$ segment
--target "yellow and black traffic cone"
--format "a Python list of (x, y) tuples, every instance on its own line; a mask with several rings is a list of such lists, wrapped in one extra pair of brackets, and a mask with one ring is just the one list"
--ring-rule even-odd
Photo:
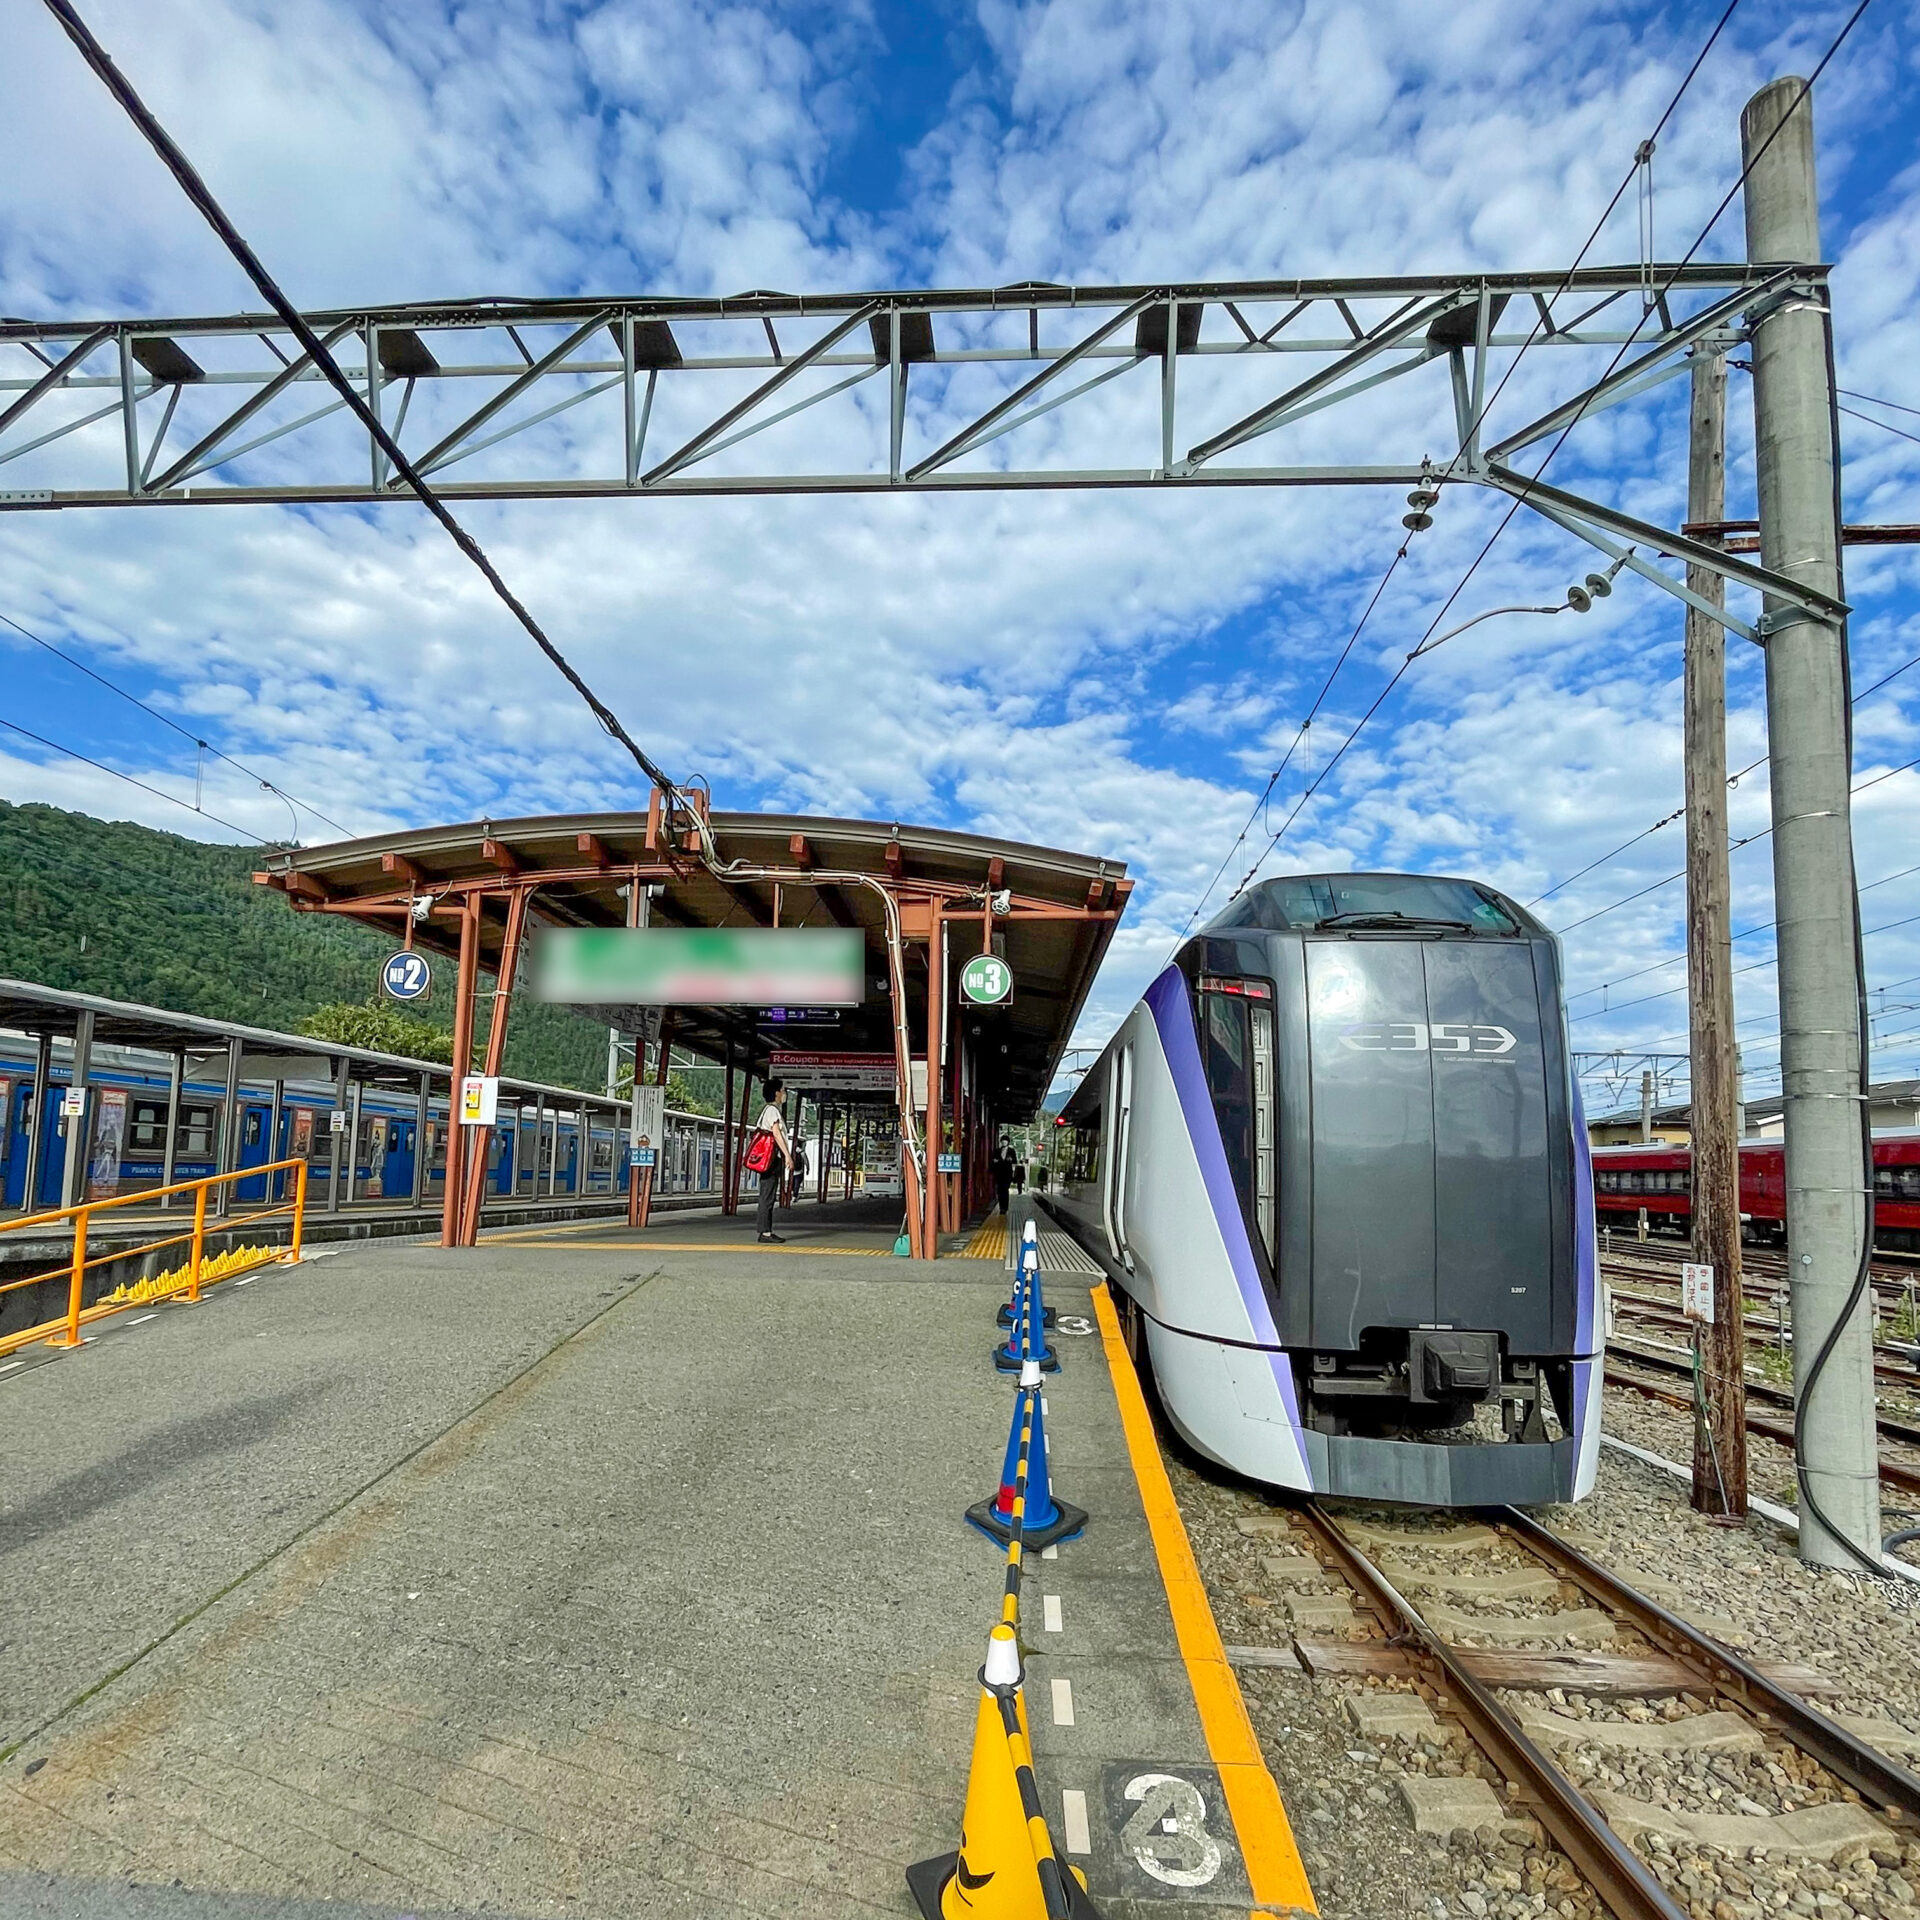
[(1017, 1641), (1012, 1627), (1002, 1622), (993, 1629), (982, 1679), (959, 1850), (908, 1867), (907, 1880), (924, 1920), (1049, 1920), (1050, 1913), (1099, 1920), (1076, 1872), (1061, 1873), (1049, 1854), (1046, 1865), (1055, 1877), (1055, 1902), (1050, 1908), (1033, 1837), (1032, 1776), (1028, 1767), (1024, 1795), (1014, 1740), (1024, 1755), (1026, 1744), (1024, 1707), (1019, 1690), (1021, 1671)]

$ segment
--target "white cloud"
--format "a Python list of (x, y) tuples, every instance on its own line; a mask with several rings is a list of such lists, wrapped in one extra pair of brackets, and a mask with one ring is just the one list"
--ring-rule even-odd
[[(982, 2), (985, 54), (913, 155), (897, 212), (836, 205), (823, 183), (886, 18), (721, 3), (408, 9), (348, 3), (94, 5), (89, 17), (297, 297), (314, 304), (464, 294), (1078, 280), (1556, 265), (1570, 258), (1691, 58), (1704, 26), (1634, 8), (1316, 0), (1269, 10)], [(953, 820), (1127, 859), (1142, 882), (1084, 1027), (1110, 1022), (1159, 962), (1283, 752), (1400, 535), (1395, 495), (1227, 491), (1198, 499), (1122, 494), (515, 505), (462, 510), (551, 633), (669, 766), (711, 772), (724, 802)], [(168, 704), (354, 826), (633, 802), (636, 778), (458, 558), (412, 509), (240, 510), (0, 518), (9, 613), (168, 687)], [(1445, 865), (1532, 896), (1678, 804), (1679, 609), (1627, 580), (1593, 616), (1491, 621), (1419, 663), (1282, 844), (1288, 863)], [(13, 132), (13, 210), (0, 232), (0, 307), (9, 312), (189, 312), (258, 304), (38, 8), (22, 4), (0, 108)], [(1837, 289), (1843, 379), (1916, 406), (1911, 343), (1920, 168), (1888, 146), (1886, 46), (1866, 31), (1822, 89), (1823, 166), (1847, 186)], [(1691, 235), (1736, 174), (1738, 105), (1770, 73), (1818, 52), (1841, 15), (1747, 8), (1663, 137), (1656, 163), (1662, 244)], [(1450, 489), (1434, 532), (1416, 543), (1272, 805), (1276, 825), (1415, 640), (1503, 509)], [(1553, 471), (1659, 518), (1680, 511), (1684, 388), (1585, 424)], [(1312, 459), (1445, 442), (1450, 406), (1440, 368), (1293, 431)], [(1595, 556), (1522, 514), (1449, 618), (1554, 595)], [(1674, 948), (1679, 888), (1574, 932), (1568, 966), (1578, 986), (1632, 971)], [(1854, 558), (1860, 653), (1881, 672), (1914, 650), (1912, 555)], [(1919, 448), (1849, 422), (1850, 515), (1906, 519)], [(1552, 896), (1563, 925), (1657, 880), (1680, 862), (1677, 826)], [(870, 458), (881, 402), (871, 387), (808, 421), (833, 457)], [(80, 774), (0, 764), (3, 790), (125, 812)], [(1861, 812), (1862, 875), (1894, 869), (1905, 785)], [(1861, 713), (1861, 746), (1893, 765), (1911, 731), (1898, 682)], [(978, 386), (942, 375), (919, 386), (912, 431), (933, 445)], [(556, 462), (600, 459), (617, 413), (571, 413), (545, 443)], [(1516, 422), (1565, 390), (1568, 368), (1532, 354), (1500, 406)], [(1753, 664), (1735, 659), (1732, 764), (1765, 751)], [(1246, 366), (1181, 367), (1183, 403), (1227, 405)], [(1769, 919), (1765, 843), (1735, 859), (1737, 911)], [(1151, 394), (1116, 382), (1113, 433), (1151, 441)], [(1065, 455), (1089, 434), (1063, 409), (1017, 444)], [(1608, 1037), (1664, 1032), (1678, 998), (1623, 1016)], [(1759, 775), (1735, 791), (1736, 832), (1765, 823)], [(1633, 253), (1630, 195), (1594, 257)], [(1751, 487), (1736, 385), (1731, 486)], [(1731, 215), (1708, 252), (1739, 244)]]

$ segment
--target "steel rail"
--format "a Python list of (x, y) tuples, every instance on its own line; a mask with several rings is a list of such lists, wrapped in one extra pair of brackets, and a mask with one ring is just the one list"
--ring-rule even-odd
[(1479, 1747), (1526, 1800), (1554, 1841), (1618, 1920), (1687, 1920), (1685, 1912), (1596, 1808), (1530, 1738), (1490, 1690), (1472, 1676), (1453, 1651), (1314, 1502), (1296, 1509), (1308, 1528), (1389, 1631), (1391, 1641), (1434, 1672), (1436, 1683)]
[(1881, 1808), (1920, 1822), (1920, 1778), (1767, 1676), (1725, 1646), (1636, 1589), (1535, 1520), (1511, 1507), (1484, 1509), (1480, 1517), (1507, 1532), (1605, 1608), (1620, 1615), (1653, 1644), (1698, 1675), (1708, 1692), (1734, 1701)]
[[(1691, 1378), (1691, 1363), (1676, 1356), (1653, 1353), (1637, 1346), (1620, 1349), (1620, 1359), (1678, 1377)], [(1748, 1378), (1744, 1384), (1747, 1397), (1790, 1410), (1795, 1402), (1791, 1391)], [(1878, 1415), (1876, 1426), (1884, 1438), (1920, 1448), (1920, 1426)], [(1791, 1428), (1781, 1423), (1758, 1424), (1750, 1419), (1749, 1424), (1769, 1437), (1791, 1440)], [(1619, 1383), (1645, 1391), (1659, 1384), (1622, 1376)], [(1916, 1472), (1912, 1491), (1920, 1491), (1920, 1471)], [(1607, 1378), (1615, 1377), (1610, 1367)]]

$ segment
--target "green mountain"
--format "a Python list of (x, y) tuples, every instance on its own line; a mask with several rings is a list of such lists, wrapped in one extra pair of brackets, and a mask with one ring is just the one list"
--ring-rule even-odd
[[(293, 912), (282, 896), (250, 883), (260, 857), (255, 849), (195, 841), (126, 822), (108, 822), (42, 805), (0, 804), (0, 976), (290, 1032), (323, 1009), (379, 997), (379, 968), (392, 943), (341, 918)], [(505, 1063), (508, 1074), (596, 1092), (604, 1087), (606, 1030), (563, 1010), (522, 1002), (513, 1011)], [(452, 1026), (451, 986), (414, 1012), (442, 1032)]]

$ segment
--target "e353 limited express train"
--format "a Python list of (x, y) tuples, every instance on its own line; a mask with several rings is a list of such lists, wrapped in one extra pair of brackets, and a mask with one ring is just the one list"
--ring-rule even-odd
[(1394, 873), (1278, 878), (1251, 889), (1178, 950), (1063, 1109), (1057, 1213), (1115, 1283), (1131, 1347), (1149, 1363), (1165, 1411), (1188, 1442), (1218, 1463), (1281, 1488), (1431, 1504), (1567, 1501), (1591, 1489), (1598, 1441), (1600, 1377), (1592, 1174), (1564, 1023), (1559, 942), (1515, 902), (1474, 881)]

